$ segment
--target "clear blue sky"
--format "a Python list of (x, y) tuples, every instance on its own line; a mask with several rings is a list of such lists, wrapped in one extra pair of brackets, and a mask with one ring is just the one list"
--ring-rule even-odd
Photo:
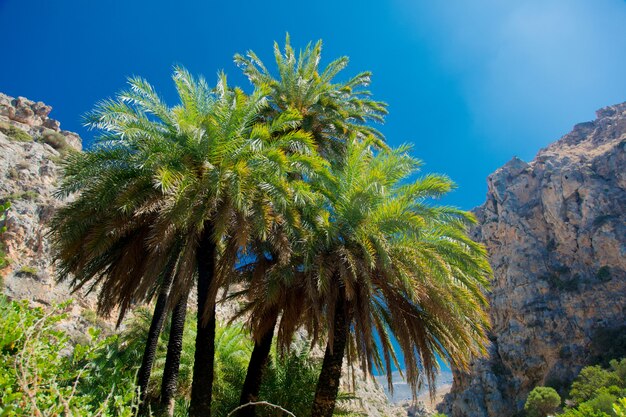
[(596, 108), (626, 100), (626, 3), (622, 0), (554, 0), (504, 1), (500, 0), (432, 1), (422, 0), (349, 1), (170, 1), (0, 0), (0, 30), (4, 45), (0, 67), (0, 92), (46, 102), (54, 107), (52, 116), (62, 122), (62, 128), (80, 133), (88, 146), (94, 135), (81, 127), (81, 116), (97, 102), (123, 88), (127, 75), (140, 75), (149, 79), (171, 103), (175, 95), (169, 78), (173, 64), (180, 64), (212, 81), (220, 68), (228, 72), (231, 82), (248, 86), (231, 60), (235, 53), (253, 49), (270, 64), (273, 40), (282, 41), (288, 31), (296, 48), (311, 40), (324, 39), (326, 61), (344, 54), (352, 59), (346, 75), (369, 69), (374, 73), (372, 89), (376, 98), (389, 103), (390, 114), (383, 130), (391, 144), (414, 142), (416, 155), (426, 163), (425, 170), (446, 173), (456, 181), (460, 188), (444, 201), (468, 209), (483, 202), (486, 190), (486, 176), (515, 155), (528, 160), (540, 149), (570, 130), (574, 123), (593, 119)]

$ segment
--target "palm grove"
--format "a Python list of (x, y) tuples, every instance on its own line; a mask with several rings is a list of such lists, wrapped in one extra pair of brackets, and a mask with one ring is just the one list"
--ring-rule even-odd
[[(366, 71), (342, 83), (335, 76), (348, 65), (345, 57), (320, 68), (321, 42), (296, 54), (288, 42), (283, 51), (275, 44), (276, 76), (251, 52), (234, 59), (254, 86), (251, 94), (230, 86), (222, 73), (215, 87), (177, 67), (173, 76), (180, 103), (168, 107), (149, 83), (140, 78), (129, 79), (129, 89), (99, 104), (87, 118), (87, 125), (102, 133), (93, 149), (67, 156), (59, 195), (75, 198), (56, 214), (51, 229), (60, 279), (68, 279), (74, 289), (85, 287), (99, 291), (98, 313), (106, 315), (116, 311), (121, 319), (134, 306), (154, 301), (154, 312), (137, 381), (140, 397), (144, 399), (162, 325), (171, 314), (171, 325), (158, 408), (172, 415), (188, 299), (194, 290), (198, 314), (189, 416), (210, 416), (214, 370), (216, 303), (233, 298), (239, 299), (239, 317), (247, 323), (254, 345), (241, 393), (239, 416), (254, 416), (258, 397), (273, 343), (279, 354), (288, 352), (296, 333), (305, 334), (325, 351), (310, 416), (332, 416), (335, 406), (344, 359), (370, 373), (375, 369), (386, 370), (390, 384), (392, 365), (402, 368), (414, 392), (427, 380), (432, 390), (440, 357), (462, 370), (472, 357), (483, 353), (488, 323), (484, 296), (490, 272), (484, 248), (469, 239), (466, 230), (474, 220), (470, 213), (432, 204), (432, 199), (447, 193), (454, 185), (445, 175), (416, 176), (420, 163), (410, 155), (410, 146), (391, 149), (371, 122), (383, 122), (386, 104), (373, 100), (366, 89), (371, 77)], [(405, 362), (401, 367), (394, 346), (399, 346)]]

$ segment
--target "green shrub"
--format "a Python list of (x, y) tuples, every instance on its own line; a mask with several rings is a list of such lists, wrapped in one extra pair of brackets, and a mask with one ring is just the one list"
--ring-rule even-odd
[[(59, 304), (46, 312), (40, 308), (31, 308), (26, 301), (9, 301), (5, 296), (0, 296), (0, 380), (0, 416), (52, 416), (56, 415), (71, 416), (112, 416), (129, 417), (134, 415), (136, 406), (134, 386), (131, 379), (98, 378), (98, 375), (111, 369), (108, 362), (104, 367), (102, 361), (98, 362), (111, 344), (114, 340), (101, 338), (98, 331), (90, 329), (90, 344), (71, 346), (68, 335), (59, 329), (58, 324), (67, 318), (65, 312), (70, 303)], [(95, 387), (106, 394), (97, 397)]]
[(525, 404), (524, 409), (528, 417), (545, 417), (555, 413), (558, 409), (561, 403), (561, 397), (552, 387), (535, 387), (529, 394)]
[(49, 130), (45, 130), (41, 137), (40, 141), (49, 145), (56, 150), (61, 151), (68, 150), (69, 146), (65, 137), (60, 133), (55, 131)]
[(583, 404), (576, 408), (568, 409), (562, 414), (557, 415), (560, 417), (611, 417), (610, 415), (601, 411), (597, 411), (587, 404)]
[(619, 378), (615, 373), (597, 366), (590, 366), (583, 368), (572, 384), (569, 396), (572, 401), (576, 404), (580, 404), (594, 398), (602, 388), (609, 387), (615, 385), (617, 386), (621, 384)]
[(8, 123), (0, 122), (0, 131), (6, 135), (10, 140), (18, 142), (30, 142), (34, 140), (29, 134), (18, 128)]
[(95, 326), (98, 322), (98, 316), (96, 312), (92, 310), (88, 309), (85, 309), (81, 311), (81, 317), (82, 317), (89, 323)]
[[(310, 352), (307, 345), (303, 343), (294, 345), (289, 353), (281, 357), (275, 351), (273, 355), (274, 359), (268, 368), (261, 389), (260, 398), (274, 404), (278, 404), (300, 417), (310, 416), (310, 407), (312, 403), (321, 366), (321, 362), (310, 359)], [(276, 414), (267, 409), (257, 409), (257, 415), (270, 417)]]
[(610, 387), (604, 387), (598, 390), (598, 391), (593, 398), (585, 403), (595, 411), (599, 412), (603, 412), (609, 415), (614, 415), (613, 410), (613, 404), (617, 401), (619, 392), (622, 390), (615, 386)]
[(616, 416), (619, 417), (626, 417), (626, 398), (620, 398), (613, 406), (613, 410)]
[(39, 271), (35, 268), (27, 265), (23, 265), (17, 272), (17, 274), (27, 276), (35, 277), (37, 276)]

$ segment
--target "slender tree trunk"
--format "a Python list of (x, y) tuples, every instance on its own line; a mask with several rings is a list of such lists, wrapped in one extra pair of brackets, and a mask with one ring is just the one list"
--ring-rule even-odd
[(342, 369), (343, 360), (349, 331), (349, 323), (346, 309), (345, 292), (341, 291), (336, 301), (335, 308), (333, 339), (332, 345), (328, 344), (326, 349), (322, 367), (316, 389), (312, 410), (311, 417), (332, 417), (336, 402), (338, 392)]
[(155, 306), (142, 359), (142, 363), (137, 375), (137, 384), (140, 394), (140, 414), (144, 414), (147, 406), (145, 402), (152, 368), (158, 345), (160, 335), (166, 315), (166, 308), (169, 292), (173, 278), (171, 271), (168, 271), (161, 286), (159, 294)]
[(171, 417), (174, 413), (174, 401), (177, 387), (181, 354), (183, 345), (183, 339), (186, 315), (187, 311), (187, 302), (188, 296), (186, 293), (178, 302), (174, 308), (172, 313), (171, 324), (167, 353), (161, 388), (161, 408), (166, 411), (166, 415)]
[[(198, 313), (193, 376), (189, 417), (210, 417), (214, 368), (215, 338), (215, 308), (213, 300), (209, 300), (209, 291), (214, 275), (216, 249), (212, 239), (212, 228), (206, 226), (200, 239), (197, 255), (198, 271)], [(214, 305), (209, 312), (205, 312), (206, 306), (210, 302)]]
[[(252, 352), (241, 394), (240, 401), (240, 405), (258, 401), (258, 396), (260, 391), (263, 375), (267, 365), (273, 337), (274, 330), (277, 321), (278, 313), (276, 312), (269, 318), (271, 325), (265, 333), (261, 336), (260, 341), (256, 341)], [(242, 409), (237, 413), (238, 417), (256, 417), (256, 410), (254, 406), (250, 406)]]

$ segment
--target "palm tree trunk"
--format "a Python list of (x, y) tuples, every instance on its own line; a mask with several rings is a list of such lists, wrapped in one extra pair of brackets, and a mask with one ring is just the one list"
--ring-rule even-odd
[(344, 355), (348, 336), (349, 324), (345, 302), (345, 292), (341, 291), (336, 301), (335, 308), (333, 338), (332, 346), (328, 344), (326, 349), (322, 367), (315, 393), (312, 410), (311, 417), (332, 417), (336, 402), (341, 374)]
[(180, 360), (183, 344), (183, 339), (186, 315), (187, 311), (187, 302), (188, 296), (186, 293), (178, 302), (174, 308), (172, 313), (171, 324), (166, 360), (164, 367), (161, 390), (161, 408), (166, 411), (166, 415), (171, 417), (174, 413), (174, 402), (178, 379)]
[[(200, 240), (197, 254), (198, 274), (198, 313), (193, 376), (189, 414), (190, 417), (210, 417), (211, 413), (212, 383), (213, 385), (215, 342), (215, 309), (214, 300), (209, 300), (209, 291), (214, 275), (216, 248), (212, 240), (212, 227), (205, 227)], [(205, 313), (206, 307), (210, 301), (213, 305), (212, 309)]]
[[(240, 401), (240, 406), (252, 402), (258, 401), (258, 397), (260, 390), (264, 371), (267, 365), (273, 337), (274, 330), (278, 316), (278, 312), (269, 314), (272, 316), (267, 319), (272, 323), (261, 337), (259, 341), (255, 341), (255, 344), (251, 356), (241, 394)], [(238, 417), (255, 417), (257, 411), (253, 405), (242, 409), (238, 413)]]
[(140, 394), (140, 414), (144, 414), (146, 410), (146, 406), (145, 402), (152, 368), (158, 345), (160, 335), (166, 315), (166, 306), (170, 288), (173, 278), (171, 271), (168, 271), (161, 286), (159, 294), (155, 306), (142, 359), (142, 363), (137, 375), (137, 384)]

